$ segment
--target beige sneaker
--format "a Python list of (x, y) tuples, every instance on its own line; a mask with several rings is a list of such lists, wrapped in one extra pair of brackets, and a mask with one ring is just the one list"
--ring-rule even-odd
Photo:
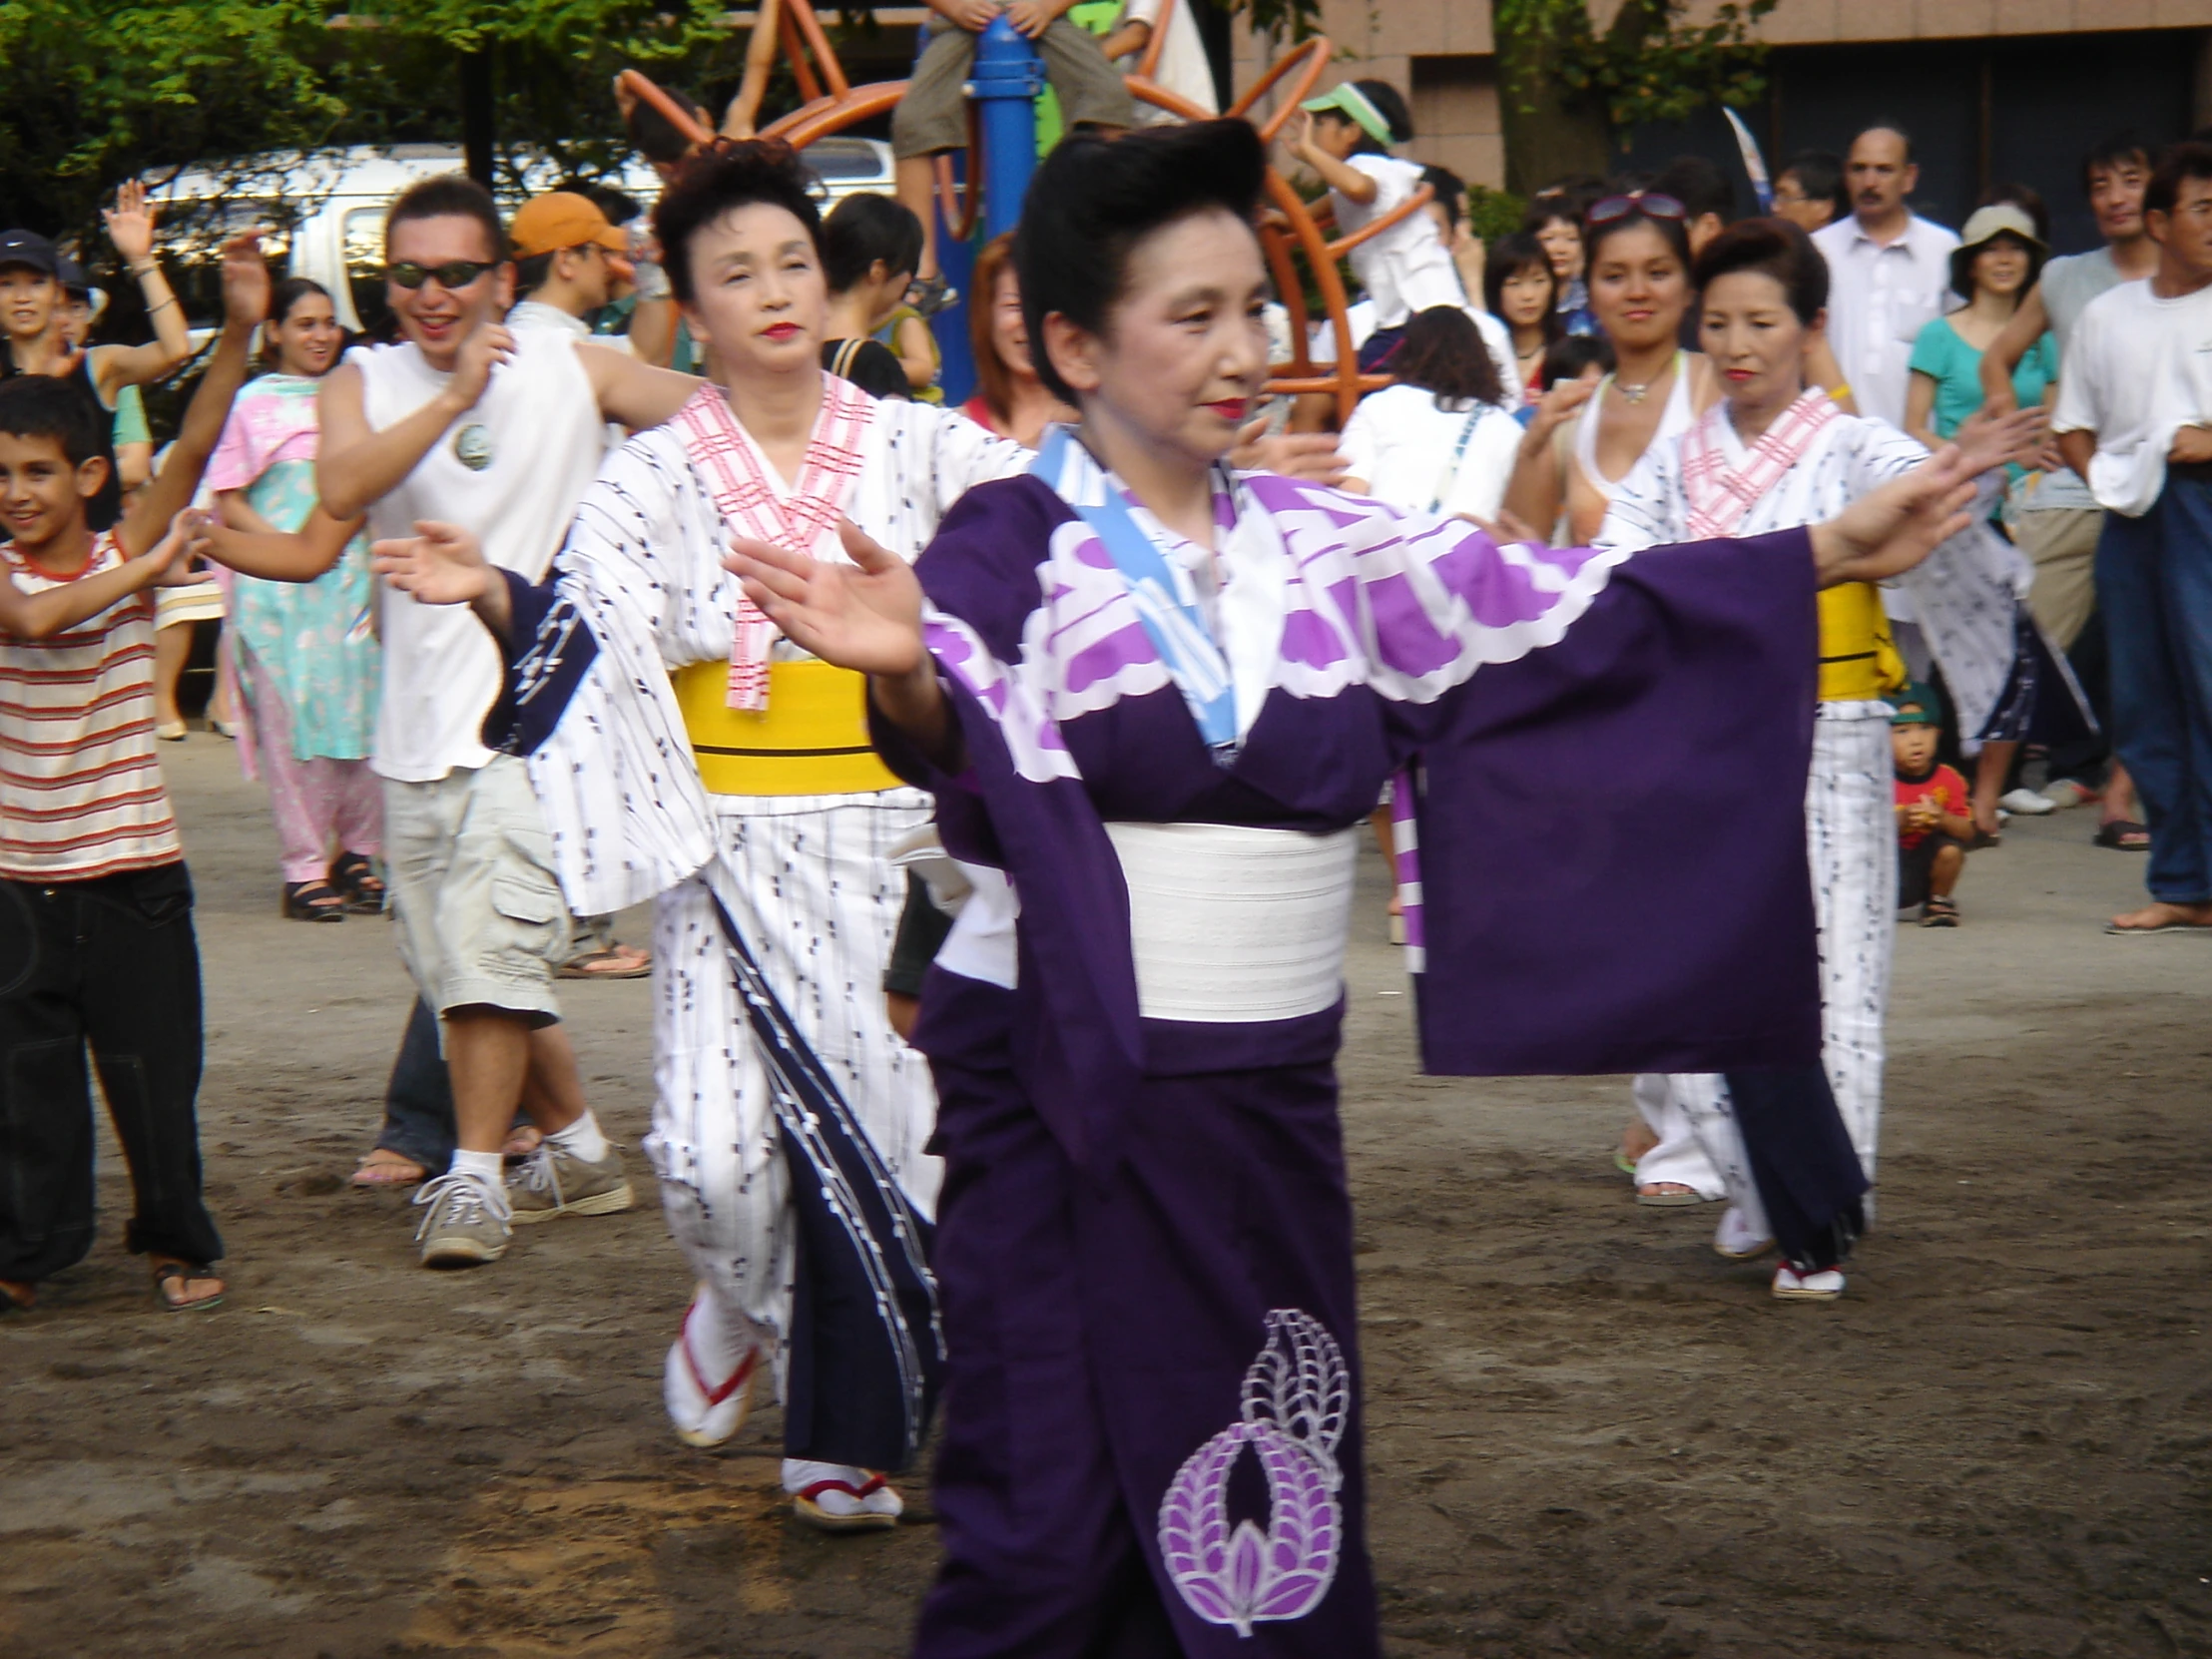
[(509, 1204), (506, 1195), (476, 1176), (460, 1172), (451, 1172), (421, 1186), (412, 1203), (428, 1210), (417, 1230), (421, 1264), (427, 1268), (476, 1266), (495, 1261), (505, 1254), (511, 1237)]
[(549, 1139), (523, 1167), (509, 1190), (515, 1224), (533, 1223), (565, 1214), (590, 1216), (625, 1212), (635, 1205), (634, 1191), (624, 1171), (619, 1149), (610, 1144), (605, 1158), (592, 1164), (574, 1156)]

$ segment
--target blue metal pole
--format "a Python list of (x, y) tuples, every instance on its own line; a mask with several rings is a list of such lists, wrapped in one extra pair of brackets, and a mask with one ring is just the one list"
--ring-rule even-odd
[(976, 42), (969, 94), (979, 105), (983, 178), (983, 222), (986, 239), (1014, 229), (1036, 160), (1035, 101), (1044, 86), (1042, 63), (1032, 43), (1013, 28), (1003, 13), (995, 17)]

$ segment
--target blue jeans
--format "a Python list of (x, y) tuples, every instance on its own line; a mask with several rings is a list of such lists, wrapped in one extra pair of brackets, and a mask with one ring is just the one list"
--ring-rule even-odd
[(417, 997), (387, 1086), (384, 1123), (375, 1144), (379, 1149), (392, 1151), (417, 1163), (433, 1178), (447, 1172), (456, 1144), (456, 1126), (448, 1073), (440, 1048), (437, 1015)]
[(2190, 905), (2212, 901), (2212, 479), (2171, 476), (2156, 504), (2139, 519), (2108, 513), (2096, 556), (2096, 596), (2109, 641), (2113, 745), (2135, 782), (2152, 839), (2146, 883), (2153, 899)]

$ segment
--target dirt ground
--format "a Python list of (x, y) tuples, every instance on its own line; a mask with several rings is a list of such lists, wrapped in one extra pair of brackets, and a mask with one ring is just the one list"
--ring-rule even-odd
[[(2096, 922), (2138, 892), (2140, 860), (2089, 846), (2082, 813), (2015, 830), (1966, 876), (1962, 931), (1902, 929), (1880, 1215), (1841, 1306), (1780, 1308), (1759, 1270), (1724, 1263), (1706, 1247), (1715, 1211), (1638, 1211), (1609, 1159), (1628, 1102), (1620, 1080), (1470, 1082), (1417, 1077), (1374, 861), (1353, 962), (1345, 1109), (1361, 1228), (1374, 1544), (1393, 1656), (2085, 1656), (2212, 1654), (2212, 1274), (2207, 1263), (2212, 942), (2105, 939)], [(0, 1651), (17, 1659), (93, 1656), (886, 1656), (900, 1653), (936, 1550), (923, 1499), (892, 1536), (830, 1540), (789, 1524), (776, 1498), (776, 1413), (720, 1459), (686, 1451), (664, 1430), (658, 1374), (689, 1286), (656, 1209), (532, 1230), (497, 1268), (434, 1276), (414, 1267), (406, 1202), (340, 1187), (369, 1134), (409, 997), (383, 921), (314, 929), (277, 918), (272, 833), (226, 743), (200, 732), (168, 759), (199, 885), (209, 1007), (203, 1126), (212, 1198), (231, 1245), (230, 1305), (207, 1317), (159, 1313), (119, 1239), (129, 1193), (104, 1142), (102, 1246), (0, 1334)], [(634, 1148), (650, 1111), (648, 989), (640, 983), (576, 986), (567, 1003), (601, 1115)]]

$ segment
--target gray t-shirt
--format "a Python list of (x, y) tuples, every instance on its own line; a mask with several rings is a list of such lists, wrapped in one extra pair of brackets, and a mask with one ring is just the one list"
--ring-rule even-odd
[(2090, 253), (2053, 259), (2044, 266), (2038, 281), (2049, 325), (2057, 341), (2062, 360), (2073, 329), (2084, 307), (2094, 298), (2123, 281), (2108, 248), (2101, 248)]
[[(2038, 283), (2049, 327), (2058, 344), (2060, 376), (2065, 372), (2065, 354), (2077, 321), (2090, 301), (2124, 281), (2107, 247), (2089, 253), (2052, 259), (2042, 268)], [(2028, 473), (2012, 485), (2007, 495), (2007, 513), (2043, 510), (2096, 510), (2096, 501), (2082, 480), (2068, 469), (2046, 474)]]

